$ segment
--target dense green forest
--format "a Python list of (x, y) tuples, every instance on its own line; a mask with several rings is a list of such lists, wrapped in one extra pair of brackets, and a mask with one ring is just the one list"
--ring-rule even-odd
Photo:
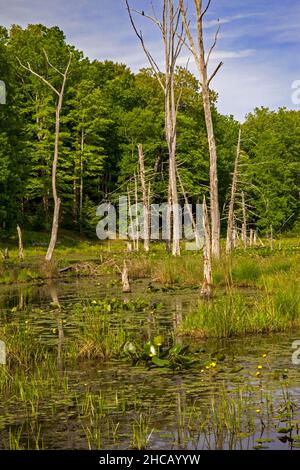
[[(55, 95), (43, 82), (20, 66), (20, 61), (31, 66), (55, 85), (61, 76), (48, 63), (47, 56), (56, 69), (64, 69), (71, 48), (73, 54), (70, 72), (67, 82), (61, 121), (60, 153), (57, 183), (62, 202), (60, 226), (64, 228), (71, 228), (95, 237), (95, 210), (100, 201), (113, 200), (132, 184), (138, 163), (137, 145), (142, 142), (145, 154), (146, 176), (152, 187), (152, 201), (159, 202), (166, 201), (168, 188), (168, 151), (164, 133), (164, 97), (157, 81), (149, 68), (135, 74), (125, 64), (91, 61), (67, 43), (63, 32), (57, 27), (48, 28), (42, 25), (29, 25), (25, 30), (15, 24), (10, 30), (0, 28), (0, 79), (5, 82), (7, 89), (7, 105), (0, 105), (0, 235), (5, 236), (15, 229), (17, 223), (30, 230), (50, 230), (52, 209), (51, 171), (54, 143), (55, 109)], [(242, 149), (238, 189), (245, 192), (248, 209), (249, 226), (257, 227), (261, 233), (267, 233), (271, 224), (276, 234), (294, 229), (299, 219), (299, 190), (300, 112), (281, 109), (274, 111), (261, 108), (248, 115), (242, 125)], [(176, 87), (182, 89), (178, 118), (177, 162), (185, 190), (191, 202), (198, 202), (209, 189), (209, 165), (207, 137), (199, 82), (187, 69), (176, 68)], [(218, 155), (219, 197), (223, 221), (226, 215), (239, 128), (240, 124), (231, 116), (220, 115), (217, 108), (218, 96), (212, 92), (213, 114)]]

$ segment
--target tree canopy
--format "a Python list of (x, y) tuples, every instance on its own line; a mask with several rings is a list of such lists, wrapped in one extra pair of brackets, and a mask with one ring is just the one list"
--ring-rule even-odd
[[(15, 229), (17, 223), (34, 230), (49, 230), (52, 204), (51, 191), (51, 164), (54, 142), (55, 109), (53, 105), (55, 96), (47, 86), (20, 66), (19, 62), (28, 63), (42, 75), (55, 84), (55, 68), (49, 67), (48, 60), (57, 70), (64, 67), (71, 49), (73, 54), (72, 65), (68, 79), (61, 122), (60, 157), (57, 182), (59, 194), (62, 201), (61, 226), (91, 233), (95, 233), (94, 218), (96, 207), (100, 202), (126, 191), (133, 181), (133, 176), (138, 167), (137, 144), (143, 144), (147, 181), (151, 182), (153, 201), (160, 202), (166, 201), (168, 186), (168, 155), (164, 133), (164, 99), (161, 88), (150, 70), (145, 69), (135, 74), (124, 64), (118, 64), (108, 61), (91, 61), (67, 43), (63, 32), (57, 27), (48, 28), (42, 25), (30, 25), (24, 29), (14, 24), (9, 30), (0, 27), (0, 78), (7, 85), (7, 105), (0, 105), (0, 230), (3, 235)], [(249, 222), (265, 233), (272, 224), (274, 231), (282, 232), (292, 228), (299, 219), (300, 112), (283, 109), (272, 111), (264, 108), (253, 110), (242, 125), (242, 154), (237, 191), (244, 191), (249, 209)], [(176, 68), (176, 89), (182, 93), (178, 116), (178, 133), (177, 156), (178, 167), (185, 191), (190, 201), (195, 202), (208, 193), (209, 181), (208, 147), (200, 85), (196, 78), (186, 69)], [(239, 129), (240, 125), (232, 116), (221, 115), (217, 108), (217, 94), (212, 92), (212, 108), (218, 154), (219, 194), (223, 219), (226, 213)]]

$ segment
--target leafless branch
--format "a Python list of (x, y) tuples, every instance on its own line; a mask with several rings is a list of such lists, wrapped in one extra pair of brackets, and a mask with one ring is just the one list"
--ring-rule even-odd
[(208, 3), (206, 7), (203, 11), (201, 15), (201, 19), (203, 19), (203, 18), (207, 12), (210, 6), (211, 2), (211, 0), (208, 0)]
[(206, 66), (208, 65), (211, 54), (217, 43), (218, 37), (220, 31), (221, 25), (219, 24), (218, 28), (215, 35), (214, 41), (211, 47), (207, 56), (206, 65)]
[(214, 71), (211, 76), (208, 80), (208, 88), (211, 82), (218, 72), (223, 65), (223, 62), (220, 62)]
[(53, 65), (50, 61), (47, 53), (45, 49), (43, 49), (44, 54), (47, 62), (49, 66), (59, 74), (62, 76), (64, 76), (64, 74), (54, 66)]
[(133, 28), (136, 35), (140, 41), (142, 47), (150, 65), (160, 85), (164, 92), (165, 92), (165, 87), (161, 78), (161, 72), (158, 65), (153, 57), (149, 51), (146, 47), (143, 37), (142, 32), (138, 30), (133, 18), (132, 14), (132, 10), (130, 8), (128, 0), (125, 0), (126, 2), (128, 12), (131, 24)]
[(42, 76), (33, 70), (29, 62), (28, 61), (27, 66), (23, 64), (19, 58), (17, 56), (17, 61), (18, 61), (20, 66), (31, 73), (35, 76), (41, 80), (55, 93), (59, 96), (60, 94), (58, 90), (46, 79)]
[(143, 11), (137, 10), (132, 8), (131, 11), (150, 20), (159, 27), (160, 30), (162, 30), (162, 25), (160, 21), (154, 16), (152, 16), (148, 14)]

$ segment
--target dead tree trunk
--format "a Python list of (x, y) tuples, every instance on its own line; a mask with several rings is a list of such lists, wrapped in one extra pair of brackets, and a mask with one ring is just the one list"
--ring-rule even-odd
[(180, 8), (183, 20), (184, 27), (189, 44), (187, 46), (193, 55), (201, 80), (201, 84), (203, 104), (207, 133), (210, 158), (210, 208), (211, 220), (212, 252), (213, 257), (220, 259), (220, 218), (218, 188), (217, 159), (217, 153), (211, 107), (210, 98), (210, 83), (222, 65), (222, 61), (217, 67), (210, 77), (208, 77), (208, 65), (211, 54), (216, 45), (219, 29), (217, 31), (214, 42), (208, 53), (207, 58), (205, 56), (205, 50), (203, 36), (203, 19), (208, 9), (211, 2), (209, 1), (207, 7), (203, 9), (202, 0), (194, 0), (196, 12), (197, 26), (197, 47), (191, 31), (190, 23), (187, 18), (187, 9), (184, 4), (184, 0), (179, 0)]
[(130, 282), (129, 284), (128, 270), (125, 259), (124, 262), (122, 274), (122, 289), (124, 293), (130, 293), (131, 291)]
[(257, 232), (258, 231), (254, 230), (253, 240), (254, 246), (257, 246)]
[[(180, 97), (175, 98), (175, 70), (178, 57), (182, 48), (184, 31), (183, 26), (180, 20), (180, 10), (174, 8), (174, 0), (163, 0), (162, 14), (162, 18), (158, 19), (153, 11), (154, 16), (149, 15), (144, 12), (130, 9), (128, 0), (126, 0), (127, 8), (132, 26), (139, 40), (153, 72), (163, 91), (165, 99), (165, 134), (168, 147), (169, 159), (169, 193), (168, 204), (172, 213), (172, 254), (175, 256), (180, 255), (180, 210), (178, 204), (178, 199), (176, 173), (176, 156), (177, 134), (177, 116)], [(146, 47), (142, 33), (137, 27), (133, 18), (132, 12), (137, 13), (153, 22), (160, 30), (162, 37), (164, 50), (165, 68), (164, 74), (162, 73), (157, 63), (152, 55)]]
[(136, 174), (134, 174), (135, 188), (135, 205), (136, 211), (135, 215), (136, 217), (135, 224), (136, 242), (136, 251), (139, 251), (139, 219), (138, 200), (138, 193), (137, 178)]
[(55, 88), (48, 80), (32, 69), (29, 62), (27, 66), (23, 65), (19, 59), (18, 60), (20, 65), (25, 69), (45, 83), (57, 96), (55, 127), (55, 132), (54, 155), (52, 165), (52, 189), (54, 204), (52, 227), (50, 240), (45, 259), (49, 263), (52, 259), (54, 250), (56, 245), (59, 225), (59, 218), (61, 202), (60, 198), (58, 197), (56, 184), (57, 176), (57, 170), (59, 155), (60, 125), (60, 119), (63, 102), (66, 83), (72, 58), (72, 54), (70, 53), (69, 59), (64, 72), (60, 71), (50, 63), (47, 53), (44, 51), (47, 62), (50, 68), (51, 68), (62, 77), (62, 83), (60, 89)]
[(184, 197), (186, 207), (188, 211), (189, 216), (191, 221), (195, 236), (196, 247), (200, 249), (200, 236), (192, 211), (185, 191), (184, 188), (180, 174), (177, 167), (177, 174), (178, 178), (181, 188), (182, 193)]
[(232, 252), (234, 248), (234, 212), (235, 200), (237, 188), (238, 168), (240, 152), (241, 136), (241, 128), (239, 131), (237, 150), (232, 181), (231, 191), (231, 195), (229, 207), (228, 220), (227, 232), (226, 249), (226, 253), (228, 254)]
[(149, 252), (150, 235), (149, 232), (149, 211), (148, 198), (146, 182), (145, 177), (145, 170), (144, 159), (143, 148), (141, 144), (139, 144), (138, 147), (139, 162), (140, 176), (142, 190), (143, 208), (143, 228), (144, 248), (145, 252)]
[(242, 230), (242, 240), (244, 245), (244, 249), (247, 249), (247, 214), (246, 210), (245, 197), (244, 192), (242, 192), (242, 211), (243, 215)]
[(203, 258), (203, 282), (201, 291), (201, 295), (206, 299), (211, 298), (212, 292), (212, 270), (211, 247), (211, 237), (209, 216), (205, 197), (204, 196), (203, 205), (203, 225), (204, 235)]
[(9, 252), (8, 248), (5, 248), (3, 252), (1, 250), (1, 255), (3, 259), (4, 260), (8, 260), (9, 258)]
[(84, 189), (83, 176), (84, 165), (83, 161), (84, 141), (84, 132), (82, 129), (81, 134), (81, 141), (80, 162), (80, 179), (79, 200), (79, 223), (80, 233), (82, 233), (83, 223), (83, 193)]
[(130, 224), (131, 229), (131, 233), (129, 233), (129, 237), (130, 236), (133, 243), (133, 247), (135, 251), (136, 249), (136, 242), (135, 227), (133, 223), (132, 212), (131, 199), (130, 195), (129, 188), (127, 188), (128, 202), (128, 209)]
[(251, 227), (249, 235), (249, 243), (250, 247), (253, 247), (254, 241), (254, 231)]
[(19, 258), (22, 262), (24, 259), (24, 253), (22, 237), (22, 233), (21, 229), (19, 225), (17, 225), (18, 242), (19, 246)]

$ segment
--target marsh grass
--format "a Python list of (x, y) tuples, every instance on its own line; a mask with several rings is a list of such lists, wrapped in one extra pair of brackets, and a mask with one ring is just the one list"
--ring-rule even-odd
[(267, 290), (260, 292), (259, 295), (246, 295), (229, 289), (225, 295), (219, 296), (209, 301), (200, 301), (196, 310), (187, 314), (179, 328), (180, 334), (202, 337), (226, 338), (251, 334), (262, 334), (289, 330), (300, 325), (300, 295), (298, 287), (291, 283), (279, 286), (275, 292)]
[(11, 322), (0, 327), (0, 338), (6, 343), (7, 359), (7, 363), (10, 365), (14, 365), (18, 364), (28, 368), (33, 364), (43, 361), (47, 358), (47, 348), (41, 344), (37, 335), (30, 327), (27, 323)]
[(154, 430), (151, 426), (151, 419), (149, 414), (147, 415), (141, 413), (134, 421), (132, 427), (132, 448), (138, 450), (146, 450), (149, 445), (150, 440)]
[[(77, 330), (71, 341), (67, 342), (65, 350), (65, 356), (74, 360), (81, 359), (98, 359), (104, 361), (114, 358), (120, 358), (121, 351), (128, 338), (128, 334), (122, 325), (122, 318), (123, 309), (127, 306), (123, 303), (113, 298), (112, 302), (104, 301), (94, 304), (89, 304), (85, 306), (78, 306), (72, 318), (73, 325)], [(110, 312), (114, 312), (113, 319)], [(118, 316), (122, 315), (118, 322)]]

